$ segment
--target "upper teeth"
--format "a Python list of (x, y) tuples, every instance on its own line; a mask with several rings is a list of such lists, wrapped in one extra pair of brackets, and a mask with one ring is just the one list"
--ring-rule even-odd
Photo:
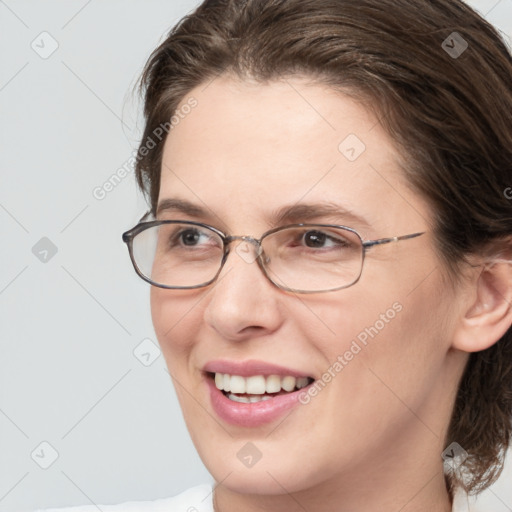
[(261, 375), (246, 377), (235, 375), (215, 373), (215, 384), (218, 389), (233, 393), (261, 394), (268, 393), (277, 393), (282, 389), (288, 392), (293, 391), (295, 387), (300, 388), (305, 387), (309, 381), (309, 377), (299, 377), (271, 375), (266, 377)]

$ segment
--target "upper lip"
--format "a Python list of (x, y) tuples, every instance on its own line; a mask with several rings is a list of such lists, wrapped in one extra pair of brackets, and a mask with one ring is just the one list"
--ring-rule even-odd
[(223, 360), (213, 360), (204, 365), (203, 372), (220, 373), (246, 377), (258, 375), (268, 376), (271, 375), (302, 377), (311, 377), (311, 375), (301, 371), (262, 361), (256, 360), (235, 361)]

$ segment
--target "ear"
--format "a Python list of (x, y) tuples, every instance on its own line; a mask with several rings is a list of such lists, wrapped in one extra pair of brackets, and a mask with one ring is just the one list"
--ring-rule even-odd
[(471, 299), (462, 314), (460, 321), (456, 329), (452, 345), (453, 347), (466, 352), (475, 352), (485, 350), (494, 344), (505, 334), (512, 324), (512, 265), (510, 261), (504, 260), (496, 260), (484, 266), (480, 273), (472, 283), (469, 295)]

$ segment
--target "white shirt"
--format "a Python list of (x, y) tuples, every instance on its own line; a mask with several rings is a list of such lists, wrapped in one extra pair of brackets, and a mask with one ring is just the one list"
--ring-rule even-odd
[[(35, 512), (98, 512), (99, 508), (102, 512), (214, 512), (213, 503), (212, 484), (204, 484), (189, 489), (174, 497), (152, 501), (133, 501), (115, 505), (90, 505), (74, 507), (45, 509), (36, 510)], [(455, 495), (452, 512), (471, 512), (468, 503), (467, 497), (464, 493), (460, 492)]]
[(153, 501), (134, 501), (113, 505), (92, 505), (64, 508), (57, 508), (36, 510), (35, 512), (97, 512), (100, 510), (103, 512), (214, 512), (213, 503), (212, 484), (204, 484), (189, 489), (178, 495), (170, 498), (160, 499)]

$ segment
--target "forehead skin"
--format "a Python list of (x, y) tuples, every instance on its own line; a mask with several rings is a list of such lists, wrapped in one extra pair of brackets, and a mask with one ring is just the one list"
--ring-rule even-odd
[(323, 85), (309, 85), (306, 80), (296, 77), (264, 85), (244, 82), (223, 76), (193, 90), (181, 101), (183, 106), (192, 96), (198, 103), (171, 131), (165, 142), (159, 200), (169, 197), (185, 198), (209, 209), (210, 218), (202, 219), (234, 233), (251, 229), (256, 236), (271, 226), (272, 213), (282, 205), (326, 201), (333, 202), (365, 218), (371, 227), (360, 230), (364, 238), (393, 236), (424, 229), (429, 217), (427, 204), (407, 187), (399, 167), (399, 156), (393, 144), (373, 114), (351, 99)]

